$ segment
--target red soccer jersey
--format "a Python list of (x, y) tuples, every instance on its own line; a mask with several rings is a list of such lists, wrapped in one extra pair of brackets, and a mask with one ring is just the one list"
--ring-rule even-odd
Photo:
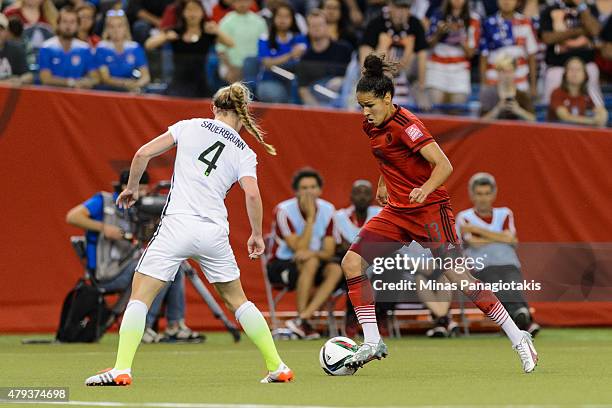
[(388, 191), (388, 206), (397, 209), (413, 209), (450, 200), (447, 190), (443, 185), (439, 187), (428, 196), (424, 203), (410, 203), (409, 196), (413, 188), (421, 187), (430, 177), (432, 170), (430, 163), (419, 153), (420, 149), (435, 141), (429, 132), (418, 118), (405, 108), (397, 107), (392, 116), (378, 128), (364, 120), (363, 129), (369, 138), (372, 152), (377, 160)]

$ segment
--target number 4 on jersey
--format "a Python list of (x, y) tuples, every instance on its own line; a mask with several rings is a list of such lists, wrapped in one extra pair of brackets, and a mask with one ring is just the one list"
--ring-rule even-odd
[[(205, 171), (205, 176), (209, 176), (212, 171), (217, 168), (216, 164), (222, 152), (225, 147), (224, 143), (217, 141), (199, 155), (198, 160), (208, 165)], [(208, 160), (206, 156), (213, 153), (212, 160)]]

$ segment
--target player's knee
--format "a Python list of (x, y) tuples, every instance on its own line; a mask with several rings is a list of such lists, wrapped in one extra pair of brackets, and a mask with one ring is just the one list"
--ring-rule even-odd
[(231, 313), (235, 313), (238, 308), (243, 304), (247, 302), (249, 300), (244, 296), (240, 296), (236, 294), (223, 294), (225, 295), (221, 295), (223, 301), (226, 306)]
[(343, 257), (341, 265), (345, 275), (349, 277), (357, 275), (361, 273), (361, 257), (350, 252)]
[(215, 283), (214, 285), (221, 298), (228, 309), (233, 313), (243, 304), (248, 301), (239, 281), (231, 281), (233, 282), (221, 283)]

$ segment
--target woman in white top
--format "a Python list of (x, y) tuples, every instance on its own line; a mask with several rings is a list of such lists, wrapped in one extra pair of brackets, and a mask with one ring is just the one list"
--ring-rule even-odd
[(261, 382), (287, 382), (293, 380), (293, 373), (280, 359), (266, 321), (254, 304), (248, 301), (241, 286), (240, 275), (228, 238), (229, 228), (224, 200), (226, 194), (234, 183), (238, 182), (244, 191), (247, 211), (252, 231), (247, 243), (250, 259), (258, 258), (265, 251), (262, 235), (262, 204), (256, 177), (256, 155), (238, 134), (243, 125), (271, 154), (275, 154), (274, 147), (264, 142), (262, 132), (255, 123), (247, 107), (252, 97), (244, 84), (234, 83), (217, 91), (213, 99), (214, 119), (193, 119), (181, 121), (169, 127), (168, 131), (141, 147), (136, 153), (132, 162), (127, 188), (118, 196), (117, 203), (124, 208), (132, 206), (138, 199), (138, 182), (150, 159), (176, 147), (177, 151), (171, 189), (158, 228), (138, 263), (134, 277), (131, 297), (122, 320), (116, 364), (113, 368), (86, 379), (86, 385), (128, 385), (132, 383), (131, 371), (132, 361), (143, 334), (146, 313), (156, 295), (167, 282), (173, 279), (181, 262), (190, 257), (199, 263), (209, 282), (213, 284), (229, 309), (233, 311), (248, 337), (254, 342), (264, 357), (269, 373)]

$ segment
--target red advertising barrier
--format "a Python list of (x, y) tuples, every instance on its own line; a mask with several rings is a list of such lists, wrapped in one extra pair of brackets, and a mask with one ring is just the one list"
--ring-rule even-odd
[[(0, 155), (3, 195), (0, 205), (2, 231), (0, 238), (2, 282), (0, 286), (0, 332), (52, 331), (56, 329), (63, 297), (82, 274), (82, 269), (69, 243), (69, 236), (82, 232), (65, 224), (66, 211), (101, 190), (110, 190), (119, 170), (128, 165), (135, 150), (146, 141), (165, 131), (168, 125), (185, 118), (212, 116), (210, 102), (132, 96), (107, 93), (76, 93), (39, 88), (21, 89), (0, 88)], [(470, 207), (465, 183), (476, 171), (487, 171), (495, 175), (499, 184), (498, 204), (513, 208), (520, 241), (533, 242), (612, 242), (611, 178), (607, 170), (612, 156), (612, 131), (583, 128), (537, 125), (503, 122), (490, 123), (437, 116), (425, 116), (424, 122), (450, 158), (455, 170), (447, 184), (455, 212)], [(295, 170), (307, 165), (317, 168), (324, 177), (323, 197), (339, 207), (347, 206), (351, 183), (359, 177), (377, 181), (377, 166), (370, 153), (367, 139), (361, 130), (361, 116), (356, 113), (304, 109), (297, 107), (257, 105), (255, 111), (268, 135), (268, 141), (277, 147), (278, 157), (269, 156), (251, 136), (243, 132), (243, 136), (259, 155), (258, 173), (265, 209), (265, 225), (269, 226), (274, 205), (292, 195), (290, 180)], [(267, 307), (259, 262), (249, 261), (245, 254), (249, 229), (240, 188), (233, 188), (227, 199), (231, 229), (231, 242), (242, 270), (242, 277), (246, 292), (263, 310)], [(612, 325), (612, 303), (600, 302), (536, 303), (538, 321), (551, 325)], [(187, 322), (197, 328), (219, 328), (219, 324), (193, 290), (188, 288)], [(149, 170), (154, 181), (170, 179), (174, 156), (168, 154), (152, 161)]]

